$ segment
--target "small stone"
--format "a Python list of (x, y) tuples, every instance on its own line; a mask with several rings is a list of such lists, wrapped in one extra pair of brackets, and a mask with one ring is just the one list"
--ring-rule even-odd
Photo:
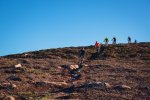
[(111, 85), (108, 83), (104, 83), (104, 84), (106, 88), (111, 88)]
[(12, 84), (12, 87), (13, 89), (16, 88), (18, 87), (14, 84)]
[(14, 100), (16, 99), (12, 96), (7, 96), (6, 99), (3, 100)]
[(113, 87), (115, 89), (120, 91), (123, 90), (131, 89), (132, 88), (126, 85), (117, 85)]
[(18, 64), (13, 67), (17, 68), (21, 68), (23, 66), (20, 64)]
[(69, 68), (73, 70), (74, 69), (76, 69), (80, 67), (77, 65), (70, 65)]

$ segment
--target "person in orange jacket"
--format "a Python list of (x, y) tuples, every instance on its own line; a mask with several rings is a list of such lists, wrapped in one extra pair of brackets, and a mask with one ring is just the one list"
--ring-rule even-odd
[(101, 47), (100, 42), (99, 44), (96, 40), (95, 47), (98, 54), (100, 51), (100, 45)]

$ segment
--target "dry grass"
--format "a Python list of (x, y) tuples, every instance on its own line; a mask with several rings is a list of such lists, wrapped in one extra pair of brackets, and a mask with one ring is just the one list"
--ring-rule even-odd
[[(12, 75), (17, 75), (22, 81), (10, 81), (11, 83), (16, 84), (17, 88), (13, 90), (8, 90), (0, 89), (0, 99), (5, 95), (12, 95), (19, 99), (23, 96), (28, 99), (39, 99), (44, 100), (53, 99), (92, 99), (90, 100), (99, 99), (109, 99), (114, 100), (118, 99), (121, 100), (127, 99), (146, 100), (150, 99), (150, 43), (140, 43), (142, 44), (118, 45), (114, 46), (110, 45), (105, 49), (103, 53), (99, 55), (95, 53), (95, 49), (93, 46), (85, 47), (86, 52), (85, 61), (84, 61), (88, 66), (83, 68), (81, 71), (81, 78), (72, 83), (70, 81), (68, 87), (73, 85), (77, 86), (85, 82), (107, 82), (111, 85), (127, 85), (131, 87), (131, 90), (124, 90), (120, 91), (113, 89), (85, 88), (68, 88), (73, 89), (68, 92), (64, 91), (56, 92), (64, 89), (66, 87), (62, 87), (47, 85), (41, 87), (37, 87), (32, 83), (35, 82), (45, 81), (54, 82), (59, 82), (68, 81), (71, 76), (69, 75), (67, 70), (62, 70), (64, 69), (58, 66), (64, 65), (77, 64), (78, 62), (78, 51), (83, 47), (72, 47), (68, 48), (50, 49), (33, 52), (29, 52), (27, 57), (25, 54), (11, 55), (4, 57), (0, 57), (0, 84), (8, 81), (5, 79)], [(20, 62), (25, 70), (25, 71), (21, 73), (6, 73), (6, 70), (10, 70), (9, 69)], [(46, 94), (40, 94), (41, 92)]]

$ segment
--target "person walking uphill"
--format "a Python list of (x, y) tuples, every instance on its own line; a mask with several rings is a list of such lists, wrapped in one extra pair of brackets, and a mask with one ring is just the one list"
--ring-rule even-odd
[(79, 65), (83, 63), (83, 61), (85, 53), (85, 49), (83, 47), (79, 52)]
[(96, 52), (99, 53), (100, 51), (100, 46), (101, 46), (99, 42), (98, 44), (97, 40), (95, 44)]
[(113, 37), (112, 41), (114, 42), (111, 44), (116, 44), (116, 37)]
[(128, 43), (131, 43), (131, 37), (128, 36)]
[(108, 46), (109, 39), (107, 37), (104, 39), (105, 45), (106, 46)]

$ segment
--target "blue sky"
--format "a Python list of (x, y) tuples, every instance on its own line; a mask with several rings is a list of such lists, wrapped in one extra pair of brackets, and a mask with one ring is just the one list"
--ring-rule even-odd
[(19, 53), (43, 49), (56, 48), (62, 47), (77, 46), (83, 46), (90, 45), (94, 44), (96, 40), (102, 43), (104, 38), (107, 37), (110, 39), (115, 35), (117, 39), (117, 42), (122, 43), (127, 43), (127, 37), (130, 36), (133, 40), (136, 39), (140, 42), (150, 42), (150, 0), (0, 0), (0, 41), (1, 39), (0, 46), (0, 56), (11, 54)]

